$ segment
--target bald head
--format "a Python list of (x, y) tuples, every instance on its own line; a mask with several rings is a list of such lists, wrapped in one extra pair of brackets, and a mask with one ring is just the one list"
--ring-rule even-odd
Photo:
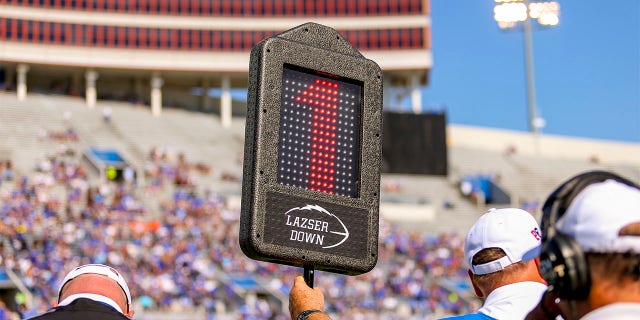
[(117, 282), (106, 276), (98, 274), (81, 274), (66, 283), (60, 291), (59, 302), (72, 295), (85, 293), (101, 295), (111, 299), (118, 304), (125, 314), (126, 316), (130, 312), (127, 301), (127, 297), (124, 291)]

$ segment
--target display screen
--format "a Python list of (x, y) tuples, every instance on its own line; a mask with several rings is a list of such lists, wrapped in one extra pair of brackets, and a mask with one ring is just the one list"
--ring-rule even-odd
[(359, 196), (361, 133), (361, 118), (363, 87), (362, 83), (285, 64), (283, 70), (280, 115), (280, 122), (278, 152), (277, 182), (284, 185), (293, 186), (323, 193), (340, 195), (354, 198)]

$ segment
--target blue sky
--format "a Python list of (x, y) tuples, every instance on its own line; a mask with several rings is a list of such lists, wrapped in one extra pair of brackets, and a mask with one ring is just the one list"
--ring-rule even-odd
[[(538, 29), (533, 31), (534, 69), (538, 112), (547, 122), (541, 133), (640, 143), (640, 1), (632, 0), (590, 1), (580, 0), (560, 0), (561, 10), (559, 25), (549, 29)], [(423, 94), (423, 105), (427, 108), (446, 107), (448, 123), (500, 128), (522, 131), (528, 131), (523, 40), (522, 31), (501, 31), (493, 19), (494, 2), (490, 0), (431, 0), (433, 66), (430, 81)]]

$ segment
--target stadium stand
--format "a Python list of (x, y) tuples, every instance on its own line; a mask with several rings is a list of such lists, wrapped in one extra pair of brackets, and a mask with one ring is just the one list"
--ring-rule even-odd
[[(10, 178), (0, 181), (0, 236), (0, 258), (5, 272), (16, 272), (19, 286), (34, 296), (30, 303), (16, 298), (6, 306), (27, 315), (45, 310), (54, 299), (56, 286), (67, 270), (80, 263), (93, 262), (114, 264), (128, 276), (138, 319), (286, 319), (288, 286), (301, 269), (249, 260), (240, 252), (238, 244), (239, 197), (241, 184), (244, 119), (234, 118), (232, 127), (223, 128), (215, 116), (169, 108), (161, 118), (153, 117), (146, 109), (122, 102), (99, 101), (95, 109), (88, 109), (81, 98), (32, 93), (27, 100), (19, 101), (14, 94), (0, 92), (0, 149), (12, 164)], [(582, 169), (605, 168), (619, 172), (636, 180), (640, 180), (639, 148), (637, 144), (618, 145), (617, 153), (625, 156), (611, 160), (605, 152), (597, 163), (578, 152), (569, 159), (564, 152), (556, 156), (527, 152), (517, 139), (498, 146), (487, 147), (480, 143), (467, 143), (449, 126), (450, 174), (446, 177), (407, 175), (382, 175), (379, 263), (373, 271), (356, 277), (317, 272), (315, 285), (326, 288), (328, 310), (345, 318), (388, 319), (430, 318), (467, 312), (479, 306), (467, 282), (462, 250), (463, 235), (487, 204), (469, 201), (460, 190), (461, 177), (485, 173), (514, 198), (512, 205), (525, 206), (536, 215), (538, 208), (536, 204), (561, 180)], [(119, 184), (103, 179), (84, 163), (80, 154), (89, 147), (117, 149), (140, 173), (140, 179)], [(611, 148), (594, 142), (588, 145), (590, 154)], [(111, 121), (103, 121), (101, 110), (108, 107), (112, 110)], [(503, 152), (512, 143), (517, 151)], [(481, 130), (474, 137), (484, 137)]]

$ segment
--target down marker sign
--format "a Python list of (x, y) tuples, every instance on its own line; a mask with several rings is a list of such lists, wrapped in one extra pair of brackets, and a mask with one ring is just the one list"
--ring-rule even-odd
[(262, 41), (253, 48), (250, 59), (247, 120), (246, 124), (240, 232), (240, 246), (248, 257), (258, 260), (303, 267), (307, 270), (317, 269), (352, 275), (362, 274), (371, 270), (377, 263), (382, 115), (382, 71), (376, 63), (365, 58), (333, 28), (313, 23), (307, 23)]

